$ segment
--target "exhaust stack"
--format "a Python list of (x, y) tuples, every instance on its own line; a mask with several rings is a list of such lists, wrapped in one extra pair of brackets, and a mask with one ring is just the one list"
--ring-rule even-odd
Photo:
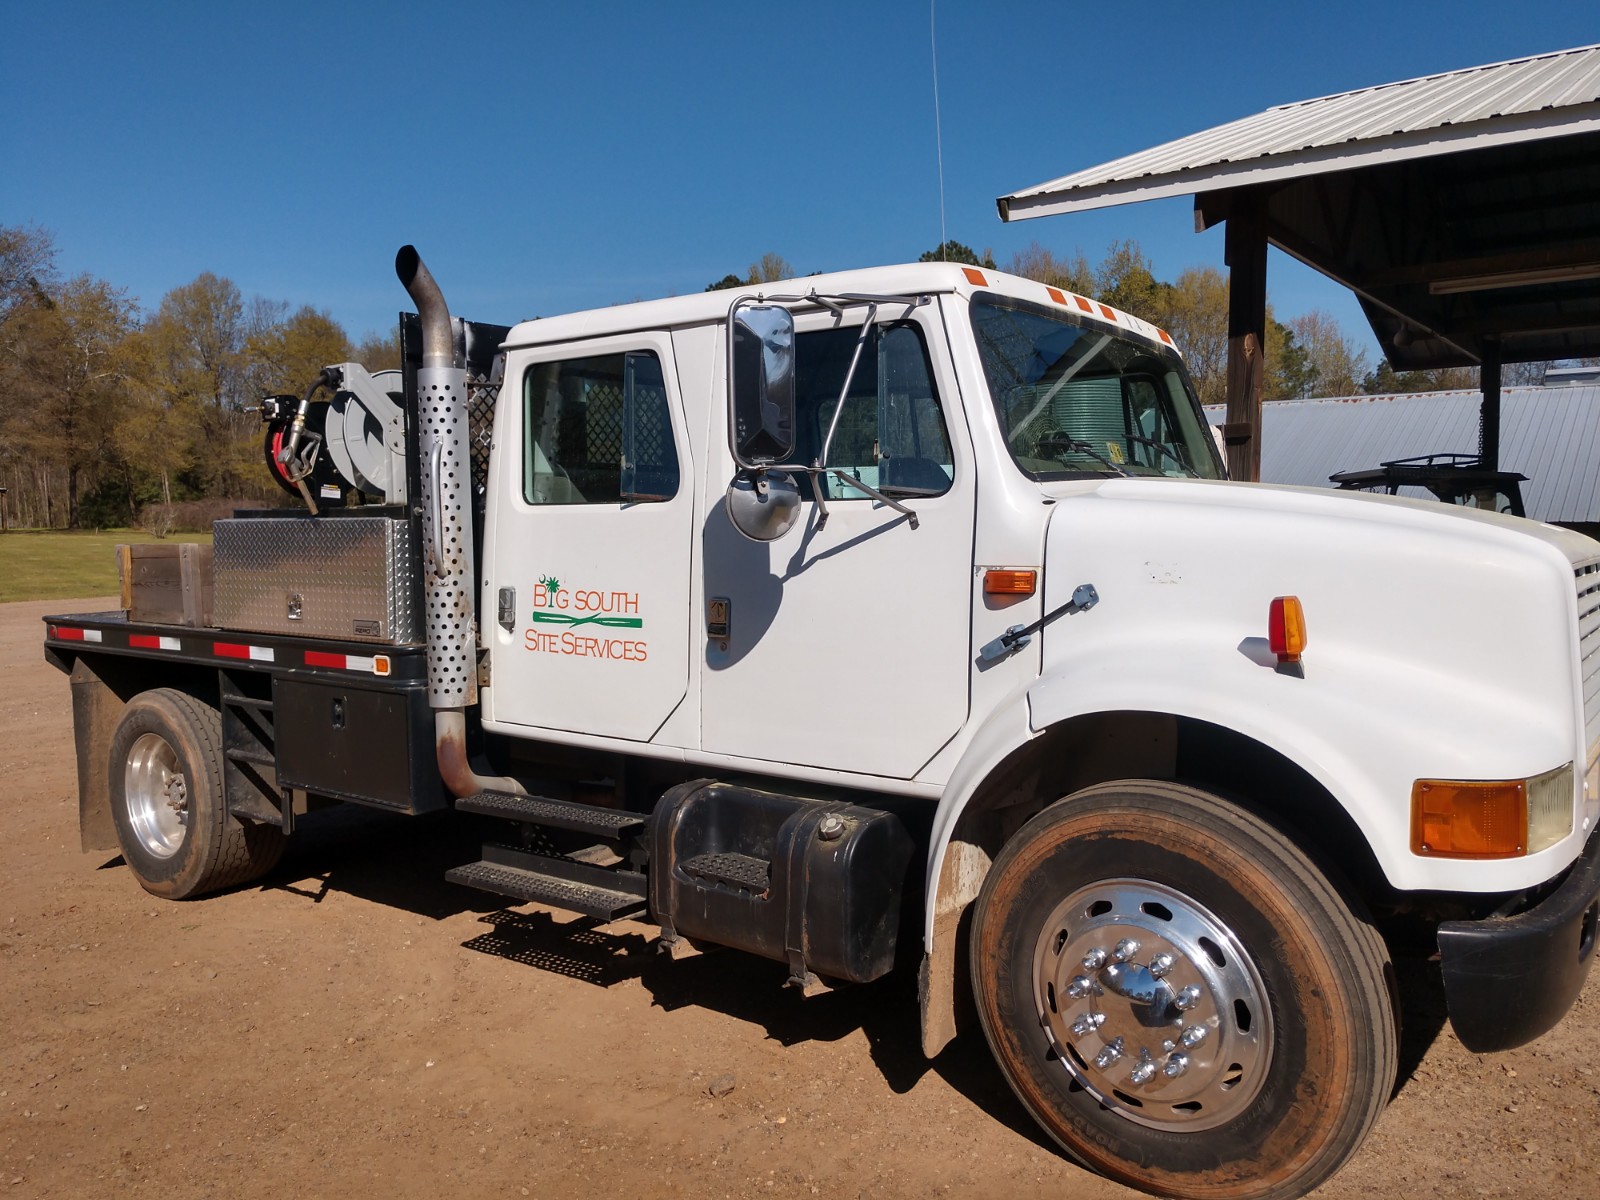
[(395, 264), (399, 279), (417, 306), (423, 332), (423, 361), (417, 379), (429, 705), (435, 710), (437, 755), (442, 779), (456, 797), (486, 790), (522, 792), (513, 780), (480, 776), (473, 768), (467, 755), (465, 709), (477, 702), (477, 636), (474, 596), (475, 567), (469, 503), (471, 486), (466, 369), (457, 365), (453, 323), (441, 291), (413, 246), (407, 245), (398, 251)]

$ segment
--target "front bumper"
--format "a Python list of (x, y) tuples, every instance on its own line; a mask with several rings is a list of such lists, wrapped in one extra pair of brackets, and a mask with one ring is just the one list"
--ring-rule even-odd
[(1560, 1022), (1581, 991), (1593, 957), (1600, 909), (1600, 833), (1595, 832), (1559, 887), (1530, 909), (1509, 917), (1440, 923), (1437, 936), (1449, 1015), (1459, 1039), (1470, 1051), (1481, 1053), (1510, 1049), (1536, 1039)]

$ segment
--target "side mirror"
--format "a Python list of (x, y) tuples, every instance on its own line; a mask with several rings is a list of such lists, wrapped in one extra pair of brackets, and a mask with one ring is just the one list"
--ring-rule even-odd
[(795, 334), (792, 313), (778, 305), (736, 306), (731, 318), (729, 392), (731, 447), (736, 463), (743, 469), (787, 461), (794, 449)]

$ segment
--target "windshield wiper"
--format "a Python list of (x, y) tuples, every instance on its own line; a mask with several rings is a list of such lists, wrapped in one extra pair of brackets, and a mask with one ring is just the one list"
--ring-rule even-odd
[(1130, 441), (1147, 446), (1168, 457), (1189, 475), (1196, 474), (1193, 470), (1171, 447), (1164, 443), (1136, 433), (1126, 435)]
[(1089, 443), (1064, 435), (1053, 435), (1039, 442), (1039, 448), (1060, 457), (1058, 447), (1087, 455), (1108, 467), (1119, 476), (1130, 477), (1132, 473), (1095, 449)]

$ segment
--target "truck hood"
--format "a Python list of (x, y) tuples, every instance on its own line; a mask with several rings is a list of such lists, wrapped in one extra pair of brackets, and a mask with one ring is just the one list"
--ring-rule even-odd
[[(1580, 667), (1579, 594), (1600, 577), (1600, 542), (1541, 523), (1434, 503), (1316, 489), (1184, 480), (1120, 478), (1056, 486), (1045, 550), (1045, 612), (1066, 604), (1078, 584), (1094, 584), (1101, 602), (1043, 630), (1041, 682), (1030, 694), (1034, 729), (1091, 705), (1102, 711), (1163, 711), (1225, 726), (1277, 748), (1326, 784), (1357, 817), (1397, 887), (1462, 886), (1441, 863), (1431, 867), (1405, 852), (1410, 788), (1415, 779), (1527, 779), (1572, 763), (1581, 782), (1600, 729), (1600, 702), (1586, 695)], [(1298, 596), (1303, 606), (1309, 645), (1296, 673), (1281, 672), (1268, 644), (1269, 607), (1277, 596)], [(1583, 828), (1546, 853), (1473, 868), (1479, 888), (1522, 886), (1576, 856)], [(1584, 826), (1597, 815), (1600, 778), (1587, 797), (1575, 794)], [(1583, 645), (1600, 653), (1600, 628)]]
[(1261, 512), (1276, 512), (1288, 516), (1324, 516), (1342, 521), (1379, 523), (1388, 527), (1465, 534), (1467, 526), (1477, 526), (1491, 542), (1508, 535), (1530, 538), (1549, 546), (1575, 566), (1600, 559), (1600, 543), (1582, 534), (1546, 523), (1434, 501), (1325, 488), (1194, 479), (1108, 478), (1095, 480), (1040, 484), (1042, 491), (1058, 501), (1092, 495), (1118, 500), (1188, 504)]

